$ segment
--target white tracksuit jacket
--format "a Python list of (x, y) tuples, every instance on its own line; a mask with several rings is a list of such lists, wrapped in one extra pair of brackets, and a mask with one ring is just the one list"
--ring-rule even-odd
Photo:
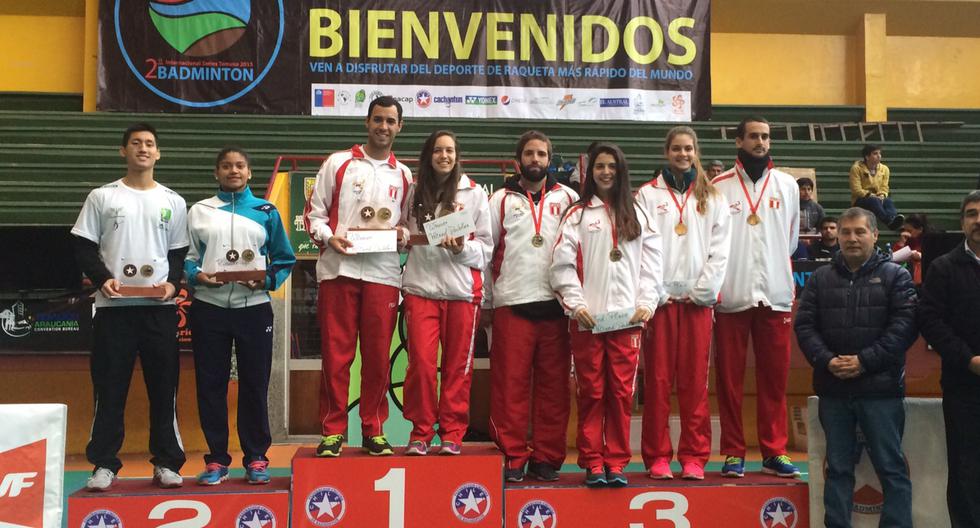
[[(663, 177), (659, 175), (639, 188), (635, 198), (651, 216), (651, 221), (656, 231), (661, 233), (664, 259), (663, 274), (659, 295), (661, 304), (666, 303), (669, 297), (688, 297), (696, 304), (710, 307), (716, 304), (725, 276), (730, 246), (730, 216), (728, 202), (720, 193), (709, 196), (705, 213), (697, 212), (697, 201), (693, 193), (693, 183), (683, 195), (667, 184)], [(684, 236), (676, 234), (675, 229), (682, 217), (688, 232)], [(678, 203), (683, 209), (683, 215), (679, 212)]]
[[(545, 242), (539, 247), (532, 246), (532, 240), (535, 230), (531, 209), (532, 205), (526, 195), (506, 188), (499, 189), (491, 195), (489, 207), (494, 250), (490, 268), (489, 279), (492, 285), (492, 293), (486, 301), (492, 301), (492, 307), (498, 307), (553, 300), (555, 296), (549, 277), (552, 248), (557, 237), (562, 214), (578, 199), (578, 194), (566, 186), (555, 182), (549, 186), (543, 196), (543, 211), (540, 233)], [(535, 217), (542, 209), (540, 200), (533, 213)]]
[[(456, 255), (444, 248), (433, 245), (414, 245), (410, 247), (402, 281), (402, 289), (404, 293), (437, 300), (462, 300), (479, 304), (482, 299), (484, 272), (492, 252), (492, 242), (490, 230), (490, 216), (486, 191), (467, 176), (462, 174), (456, 193), (455, 211), (471, 211), (476, 231), (465, 240), (462, 252)], [(412, 235), (425, 234), (418, 227), (412, 206), (415, 188), (414, 183), (409, 190), (408, 206), (404, 210), (405, 224)], [(437, 217), (441, 211), (441, 205), (436, 212)]]
[[(728, 200), (731, 213), (731, 247), (726, 275), (721, 291), (721, 299), (716, 309), (723, 313), (737, 312), (759, 306), (770, 306), (774, 311), (791, 312), (795, 291), (790, 257), (797, 247), (799, 231), (799, 190), (794, 176), (771, 168), (754, 184), (738, 163), (734, 167), (712, 180), (716, 187)], [(759, 205), (756, 213), (762, 220), (757, 226), (746, 223), (751, 213), (749, 200)]]
[(649, 214), (639, 203), (635, 206), (637, 218), (642, 227), (640, 236), (629, 242), (620, 236), (618, 246), (623, 255), (621, 260), (612, 263), (609, 252), (614, 248), (610, 218), (602, 201), (594, 196), (588, 204), (576, 204), (565, 214), (553, 252), (550, 274), (551, 285), (569, 316), (584, 306), (593, 315), (630, 308), (646, 307), (653, 312), (658, 305), (663, 260), (661, 237), (649, 220)]
[[(343, 255), (326, 246), (327, 240), (333, 235), (343, 236), (350, 227), (395, 227), (402, 215), (402, 209), (412, 177), (409, 168), (397, 161), (393, 153), (384, 161), (368, 159), (359, 144), (348, 150), (332, 154), (322, 165), (317, 175), (315, 185), (304, 212), (304, 221), (311, 238), (321, 249), (316, 269), (318, 282), (343, 276), (400, 288), (400, 258), (397, 252)], [(360, 214), (366, 206), (375, 209), (375, 217), (364, 220)], [(387, 209), (391, 214), (386, 222), (377, 216), (381, 209)]]

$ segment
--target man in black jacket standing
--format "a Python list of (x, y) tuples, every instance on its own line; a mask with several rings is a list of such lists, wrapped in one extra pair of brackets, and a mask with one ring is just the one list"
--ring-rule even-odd
[(909, 273), (874, 248), (879, 232), (874, 214), (859, 208), (850, 208), (839, 217), (841, 252), (830, 265), (818, 269), (808, 281), (801, 298), (795, 325), (799, 346), (814, 369), (814, 390), (820, 398), (819, 418), (827, 439), (827, 464), (824, 490), (825, 526), (832, 528), (851, 526), (857, 447), (856, 427), (860, 426), (874, 468), (883, 487), (884, 503), (880, 526), (912, 527), (911, 485), (902, 452), (905, 413), (903, 404), (905, 353), (917, 336), (915, 319), (916, 293)]
[(948, 465), (947, 499), (951, 523), (954, 528), (980, 527), (980, 454), (976, 451), (980, 440), (980, 325), (976, 316), (980, 311), (980, 189), (965, 196), (961, 206), (961, 226), (966, 237), (965, 243), (933, 261), (928, 270), (922, 290), (922, 303), (919, 314), (922, 332), (927, 341), (942, 357), (943, 408), (945, 421)]

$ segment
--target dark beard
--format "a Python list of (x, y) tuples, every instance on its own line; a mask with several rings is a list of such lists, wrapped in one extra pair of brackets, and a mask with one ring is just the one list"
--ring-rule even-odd
[(528, 167), (522, 165), (520, 168), (522, 177), (528, 181), (536, 183), (546, 178), (547, 176), (547, 168), (543, 167)]

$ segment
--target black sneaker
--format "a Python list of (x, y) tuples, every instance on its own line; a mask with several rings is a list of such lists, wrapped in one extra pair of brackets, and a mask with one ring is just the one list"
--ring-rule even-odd
[(586, 470), (585, 486), (592, 488), (605, 487), (607, 484), (605, 469), (601, 466), (596, 466)]
[(504, 473), (504, 478), (506, 482), (516, 483), (524, 481), (525, 474), (522, 467), (518, 467), (516, 468), (505, 468)]
[(340, 434), (333, 434), (335, 435), (322, 436), (321, 441), (316, 450), (316, 457), (339, 457), (341, 452), (344, 436)]
[(606, 479), (609, 487), (623, 487), (628, 484), (628, 480), (621, 467), (609, 467), (606, 472)]
[(539, 462), (531, 461), (528, 465), (528, 469), (527, 471), (528, 475), (540, 481), (551, 482), (559, 480), (559, 474), (551, 465), (543, 462)]
[(393, 451), (392, 447), (386, 439), (384, 435), (379, 435), (377, 436), (369, 437), (364, 439), (362, 445), (363, 449), (369, 454), (373, 456), (388, 456), (393, 455)]
[(904, 225), (905, 221), (905, 216), (901, 214), (897, 214), (888, 224), (888, 227), (892, 230), (898, 231)]

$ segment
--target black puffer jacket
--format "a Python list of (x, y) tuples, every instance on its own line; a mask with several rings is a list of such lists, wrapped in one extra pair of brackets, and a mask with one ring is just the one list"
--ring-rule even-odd
[[(877, 252), (854, 274), (845, 265), (842, 254), (838, 254), (831, 265), (819, 268), (809, 279), (801, 297), (796, 317), (795, 330), (800, 348), (814, 369), (814, 390), (819, 396), (902, 397), (905, 391), (904, 380), (905, 354), (917, 336), (916, 317), (916, 291), (908, 271), (891, 261), (888, 255)], [(828, 364), (834, 356), (857, 354), (864, 370), (860, 376), (846, 380), (839, 379), (828, 370)]]

